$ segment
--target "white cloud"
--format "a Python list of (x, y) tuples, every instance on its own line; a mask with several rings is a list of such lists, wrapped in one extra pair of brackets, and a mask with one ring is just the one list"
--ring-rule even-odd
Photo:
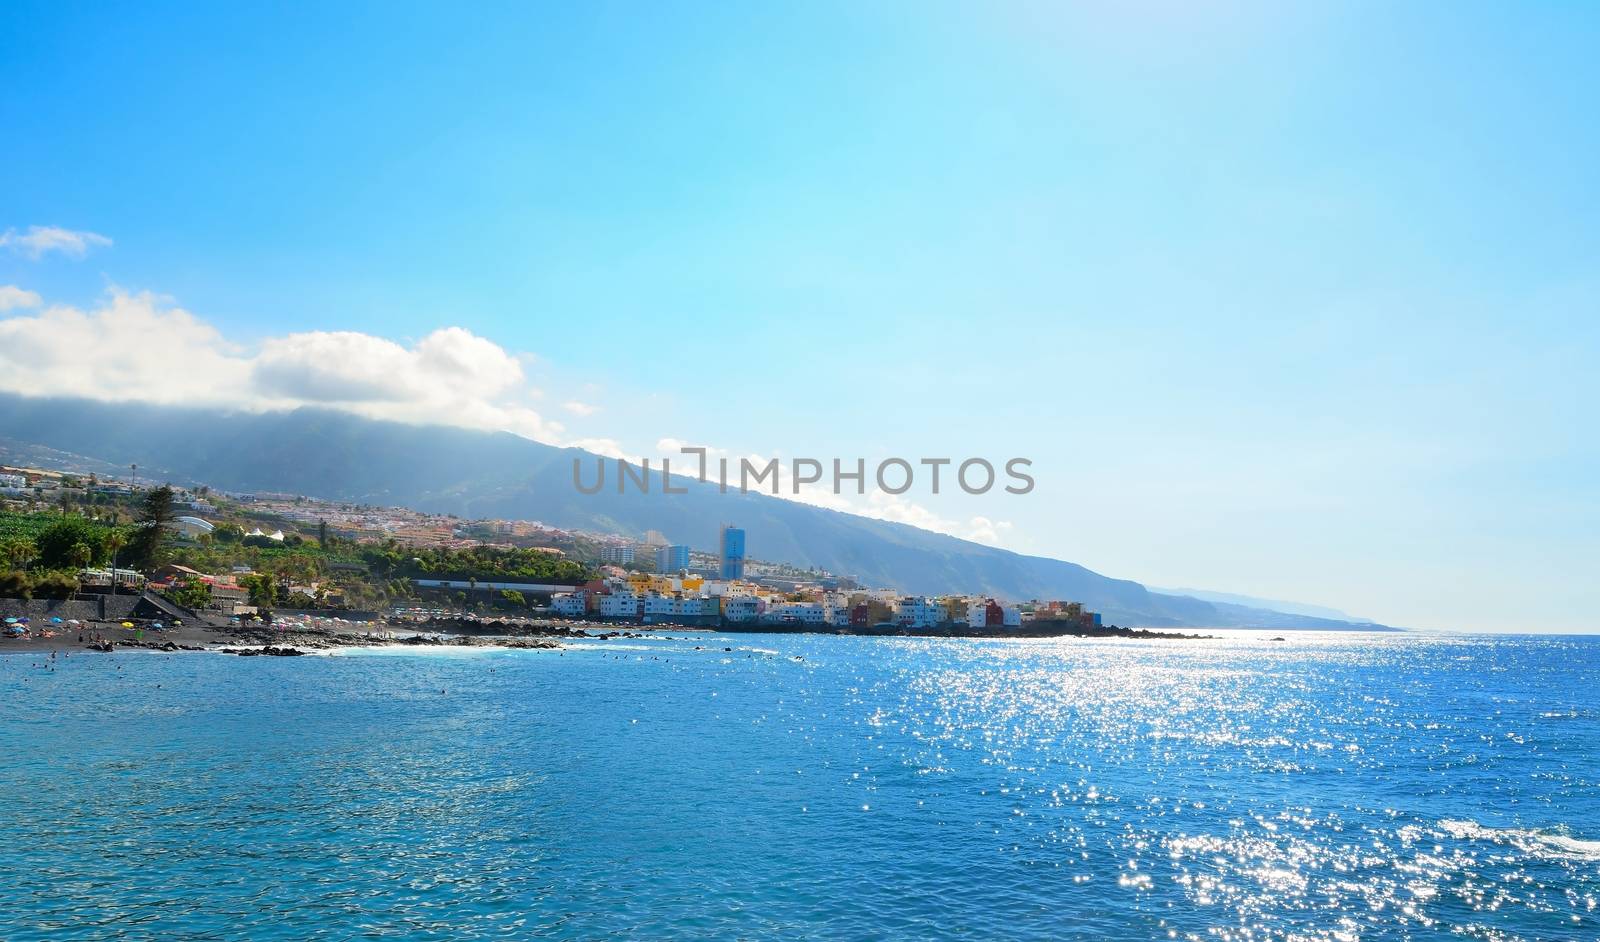
[(990, 545), (999, 546), (1003, 545), (1003, 535), (1011, 530), (1014, 525), (1009, 521), (1002, 521), (992, 520), (983, 516), (974, 516), (969, 520), (965, 538)]
[(114, 290), (90, 311), (59, 304), (31, 314), (0, 319), (0, 389), (31, 395), (55, 395), (262, 410), (318, 405), (379, 419), (507, 431), (545, 442), (558, 443), (565, 428), (521, 404), (528, 392), (519, 360), (499, 346), (460, 327), (441, 328), (408, 347), (380, 337), (352, 332), (304, 332), (266, 339), (253, 351), (228, 341), (214, 327), (158, 295)]
[(42, 299), (37, 293), (12, 285), (0, 285), (0, 312), (16, 309), (26, 309), (38, 307), (42, 303)]
[(238, 405), (249, 398), (247, 360), (220, 333), (181, 308), (168, 306), (154, 295), (113, 291), (98, 308), (88, 312), (69, 306), (51, 306), (37, 313), (0, 320), (0, 388), (27, 394), (79, 396), (105, 400), (131, 399), (166, 404), (198, 402)]
[(943, 518), (926, 507), (900, 495), (893, 495), (880, 491), (870, 491), (866, 496), (866, 509), (851, 509), (863, 515), (903, 523), (923, 529), (944, 533), (960, 538), (993, 546), (1004, 545), (1003, 535), (1012, 529), (1012, 522), (992, 520), (983, 516), (973, 516), (965, 522)]
[(576, 400), (569, 400), (562, 404), (563, 408), (577, 416), (584, 417), (592, 416), (599, 411), (599, 407), (591, 404)]
[(92, 248), (110, 246), (112, 239), (90, 231), (76, 231), (54, 226), (30, 226), (25, 233), (20, 234), (13, 228), (0, 233), (0, 245), (35, 260), (53, 251), (75, 258), (84, 258)]
[[(570, 440), (565, 443), (569, 447), (579, 448), (601, 456), (625, 460), (637, 466), (641, 461), (640, 457), (626, 451), (620, 443), (614, 439), (608, 438), (578, 438)], [(658, 474), (657, 469), (652, 468), (652, 475)]]
[[(681, 454), (681, 449), (691, 447), (703, 447), (701, 446), (692, 446), (685, 440), (669, 437), (664, 437), (658, 440), (656, 447), (658, 451), (664, 454), (674, 456)], [(708, 448), (708, 453), (722, 452), (721, 450)]]

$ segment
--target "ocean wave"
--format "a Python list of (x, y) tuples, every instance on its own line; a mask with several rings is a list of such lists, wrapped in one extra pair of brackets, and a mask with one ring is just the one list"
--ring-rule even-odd
[(322, 651), (309, 651), (305, 653), (318, 653), (330, 656), (352, 657), (381, 656), (471, 657), (520, 650), (487, 646), (425, 645), (375, 645), (332, 648)]
[(1600, 861), (1600, 841), (1576, 838), (1559, 831), (1522, 828), (1497, 828), (1485, 826), (1471, 821), (1446, 819), (1438, 822), (1439, 828), (1450, 837), (1460, 840), (1485, 840), (1514, 847), (1535, 857), (1589, 861)]

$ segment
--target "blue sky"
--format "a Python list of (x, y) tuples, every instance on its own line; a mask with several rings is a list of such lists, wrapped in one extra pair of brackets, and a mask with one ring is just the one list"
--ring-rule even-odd
[(1322, 603), (1401, 625), (1494, 629), (1600, 630), (1600, 447), (1596, 443), (1600, 220), (1600, 8), (1577, 4), (1038, 4), (821, 3), (782, 5), (287, 5), (263, 9), (10, 4), (0, 14), (0, 231), (52, 225), (110, 238), (81, 252), (0, 252), (0, 281), (41, 299), (0, 318), (37, 318), (50, 304), (106, 312), (108, 292), (154, 292), (247, 354), (288, 335), (349, 330), (410, 345), (455, 325), (521, 359), (527, 401), (564, 442), (604, 439), (635, 455), (670, 437), (760, 455), (1031, 457), (1039, 487), (1026, 497), (915, 494), (876, 511), (1071, 560), (1120, 577)]

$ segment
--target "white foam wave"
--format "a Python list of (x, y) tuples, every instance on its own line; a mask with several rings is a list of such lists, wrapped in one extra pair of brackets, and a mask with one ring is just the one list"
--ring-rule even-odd
[(1553, 831), (1522, 828), (1497, 828), (1480, 825), (1475, 822), (1445, 819), (1439, 822), (1440, 829), (1453, 838), (1471, 840), (1485, 840), (1513, 846), (1536, 857), (1552, 857), (1591, 861), (1600, 860), (1600, 840), (1588, 840)]

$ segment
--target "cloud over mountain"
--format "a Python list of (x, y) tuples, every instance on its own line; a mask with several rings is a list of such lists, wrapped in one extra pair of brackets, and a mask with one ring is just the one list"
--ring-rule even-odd
[[(308, 331), (267, 338), (250, 347), (229, 340), (213, 325), (163, 296), (114, 288), (88, 309), (58, 304), (42, 306), (38, 295), (16, 288), (0, 288), (0, 325), (0, 390), (36, 397), (73, 397), (104, 401), (196, 406), (263, 412), (310, 406), (334, 409), (366, 418), (513, 433), (539, 442), (581, 448), (600, 455), (638, 462), (642, 456), (617, 440), (596, 433), (576, 434), (530, 407), (541, 395), (528, 381), (521, 357), (459, 326), (441, 327), (410, 345), (355, 331)], [(949, 520), (906, 496), (869, 489), (865, 494), (837, 493), (819, 484), (793, 489), (788, 464), (778, 461), (778, 497), (911, 526), (1000, 546), (1012, 524), (980, 517)], [(697, 462), (678, 451), (686, 443), (666, 437), (657, 442), (654, 466), (668, 456), (677, 474), (697, 474)], [(711, 463), (728, 458), (736, 480), (742, 459), (764, 468), (772, 458), (708, 447)], [(580, 423), (601, 410), (578, 399), (562, 401), (562, 407)]]
[(560, 423), (548, 421), (525, 403), (534, 397), (518, 359), (501, 347), (460, 327), (442, 327), (410, 346), (358, 332), (304, 332), (269, 338), (252, 350), (227, 340), (215, 327), (159, 295), (113, 289), (90, 310), (60, 304), (0, 320), (0, 389), (36, 396), (74, 396), (106, 401), (139, 401), (161, 404), (198, 404), (261, 411), (317, 404), (373, 418), (511, 432), (545, 442), (557, 442), (565, 431)]

